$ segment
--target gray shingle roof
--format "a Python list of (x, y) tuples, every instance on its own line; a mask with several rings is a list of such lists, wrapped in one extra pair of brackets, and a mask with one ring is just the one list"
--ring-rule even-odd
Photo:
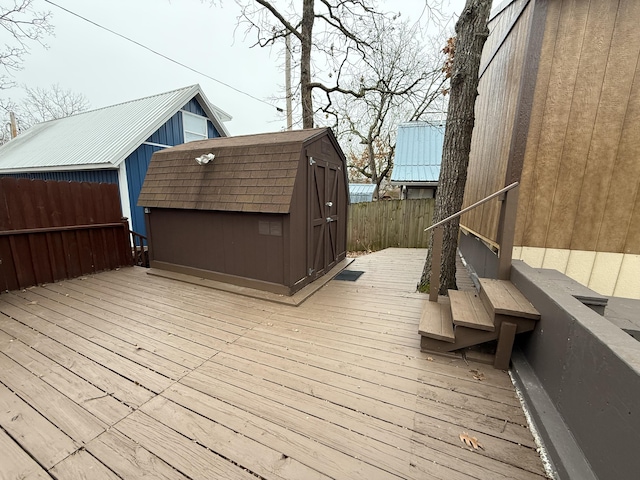
[[(329, 128), (303, 130), (220, 138), (192, 142), (154, 153), (137, 204), (146, 207), (249, 212), (262, 213), (289, 213), (296, 178), (305, 145), (319, 136), (327, 134), (333, 136)], [(198, 165), (194, 158), (212, 152), (216, 157), (206, 165)]]
[(209, 103), (198, 84), (188, 87), (62, 118), (37, 124), (0, 148), (0, 173), (15, 173), (29, 171), (105, 168), (114, 168), (127, 158), (138, 146), (195, 96), (203, 108), (221, 134), (229, 135), (222, 122), (232, 119), (228, 114)]
[(391, 184), (421, 184), (437, 182), (439, 178), (444, 138), (444, 127), (435, 126), (422, 122), (412, 122), (399, 125), (398, 129), (394, 165), (391, 176)]

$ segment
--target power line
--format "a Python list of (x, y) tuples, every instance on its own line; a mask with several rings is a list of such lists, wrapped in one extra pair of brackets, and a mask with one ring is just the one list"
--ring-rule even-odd
[(283, 112), (284, 110), (248, 93), (230, 85), (203, 72), (193, 68), (170, 57), (124, 35), (106, 27), (49, 0), (43, 0), (46, 2), (80, 19), (123, 39), (140, 47), (171, 62), (218, 83), (250, 98), (274, 108), (279, 112)]

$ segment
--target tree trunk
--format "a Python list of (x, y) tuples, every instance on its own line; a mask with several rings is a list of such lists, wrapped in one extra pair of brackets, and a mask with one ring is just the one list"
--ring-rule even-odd
[(312, 32), (314, 21), (314, 0), (303, 0), (303, 8), (301, 28), (301, 70), (300, 74), (301, 90), (301, 99), (303, 128), (314, 128), (312, 96), (311, 79), (311, 60), (312, 38)]
[[(456, 25), (456, 36), (455, 53), (452, 70), (450, 94), (441, 168), (434, 215), (434, 223), (459, 211), (462, 207), (474, 121), (475, 100), (478, 94), (478, 75), (482, 50), (489, 32), (487, 22), (493, 0), (467, 0), (465, 7)], [(446, 295), (448, 289), (456, 289), (455, 274), (459, 218), (444, 224), (443, 239), (443, 248), (440, 279), (440, 295)], [(430, 240), (429, 249), (418, 289), (423, 292), (428, 290), (431, 267), (432, 236)]]

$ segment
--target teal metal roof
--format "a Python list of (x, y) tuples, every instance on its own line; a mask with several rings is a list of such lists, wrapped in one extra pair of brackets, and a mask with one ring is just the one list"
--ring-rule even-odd
[(397, 185), (405, 185), (409, 184), (418, 185), (434, 184), (439, 181), (440, 168), (444, 138), (444, 126), (436, 126), (423, 122), (409, 122), (398, 126), (394, 164), (391, 176), (391, 183)]
[(363, 184), (349, 183), (349, 189), (350, 203), (371, 202), (373, 199), (373, 195), (375, 191), (376, 185), (374, 184)]
[(197, 98), (203, 109), (221, 135), (229, 135), (222, 122), (232, 119), (228, 114), (211, 104), (206, 98), (198, 84), (188, 87), (66, 117), (37, 124), (4, 145), (0, 149), (0, 173), (10, 173), (34, 171), (47, 171), (81, 169), (115, 168), (123, 161), (153, 133), (193, 98)]

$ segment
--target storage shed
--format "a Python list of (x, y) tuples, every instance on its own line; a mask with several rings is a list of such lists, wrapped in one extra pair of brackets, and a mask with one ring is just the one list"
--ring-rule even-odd
[(268, 291), (284, 295), (291, 295), (325, 273), (346, 257), (346, 228), (348, 197), (345, 156), (330, 128), (323, 128), (214, 139), (194, 142), (157, 152), (153, 155), (139, 199), (139, 205), (145, 208), (151, 267)]

